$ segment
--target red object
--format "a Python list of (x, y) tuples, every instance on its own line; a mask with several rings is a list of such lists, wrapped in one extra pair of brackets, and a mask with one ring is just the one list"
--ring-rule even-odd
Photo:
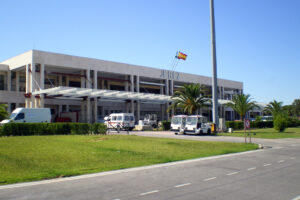
[(55, 121), (58, 122), (71, 122), (71, 119), (66, 117), (57, 117)]
[(245, 127), (246, 129), (250, 129), (250, 121), (251, 120), (247, 119), (245, 121)]

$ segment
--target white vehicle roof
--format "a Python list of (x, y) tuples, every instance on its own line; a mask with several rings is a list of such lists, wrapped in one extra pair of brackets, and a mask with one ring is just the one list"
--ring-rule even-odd
[(172, 117), (189, 117), (186, 115), (175, 115)]
[(206, 116), (200, 115), (191, 115), (187, 117), (203, 117), (208, 118)]
[(133, 113), (112, 113), (108, 116), (114, 116), (119, 115), (117, 116), (124, 115), (129, 115), (133, 116)]

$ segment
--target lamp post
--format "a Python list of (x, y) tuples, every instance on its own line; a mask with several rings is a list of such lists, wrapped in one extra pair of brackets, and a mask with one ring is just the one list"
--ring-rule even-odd
[(213, 123), (217, 124), (216, 125), (217, 128), (218, 126), (219, 121), (218, 110), (218, 106), (217, 87), (217, 69), (216, 54), (215, 29), (214, 10), (214, 0), (210, 0), (210, 12), (211, 30), (211, 34), (212, 52), (212, 73), (213, 71), (212, 80), (212, 88), (213, 106)]

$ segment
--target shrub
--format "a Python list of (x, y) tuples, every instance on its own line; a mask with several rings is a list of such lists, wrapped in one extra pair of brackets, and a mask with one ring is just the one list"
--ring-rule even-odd
[(171, 128), (171, 122), (169, 121), (162, 121), (162, 124), (163, 130), (170, 130)]
[(101, 123), (95, 123), (91, 125), (91, 132), (94, 134), (106, 134), (107, 128), (105, 124)]
[(81, 134), (88, 134), (92, 133), (97, 134), (105, 134), (106, 132), (106, 126), (103, 124), (98, 123), (94, 124), (82, 123), (7, 123), (9, 124), (4, 124), (0, 129), (0, 136), (15, 136), (38, 135), (58, 135)]
[(282, 114), (278, 114), (274, 120), (274, 126), (275, 130), (277, 130), (279, 132), (284, 132), (284, 131), (287, 127), (287, 123), (288, 121), (286, 116)]
[(300, 126), (300, 120), (296, 117), (289, 117), (287, 121), (287, 126), (290, 127), (295, 127)]

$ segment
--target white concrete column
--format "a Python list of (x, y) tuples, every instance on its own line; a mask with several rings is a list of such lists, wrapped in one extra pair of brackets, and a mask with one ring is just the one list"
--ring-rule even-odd
[(167, 79), (165, 79), (165, 95), (169, 95), (169, 80)]
[(91, 84), (90, 73), (90, 69), (87, 69), (86, 72), (86, 88), (91, 88)]
[[(131, 92), (134, 92), (134, 76), (132, 75), (130, 75), (130, 86)], [(134, 113), (134, 102), (135, 101), (131, 100), (131, 113), (135, 114)]]
[(70, 78), (67, 74), (66, 79), (66, 86), (69, 87), (69, 78)]
[[(28, 94), (30, 91), (30, 80), (29, 82), (30, 78), (30, 71), (29, 73), (30, 69), (30, 64), (27, 64), (26, 67), (25, 71), (26, 75), (26, 81), (25, 86), (26, 84), (25, 90), (26, 88), (25, 92)], [(30, 107), (30, 100), (29, 98), (25, 98), (25, 107), (28, 108)]]
[(164, 105), (162, 104), (160, 104), (160, 110), (161, 114), (160, 112), (161, 116), (161, 118), (160, 116), (162, 122), (164, 119), (164, 112), (165, 114), (164, 109)]
[(174, 80), (170, 80), (170, 95), (172, 96), (174, 93)]
[(81, 122), (85, 122), (85, 100), (82, 100), (81, 103), (81, 110), (80, 114), (81, 118)]
[(16, 92), (19, 92), (20, 90), (20, 75), (19, 71), (16, 71)]
[(10, 114), (12, 112), (11, 103), (7, 103), (7, 112)]
[[(35, 79), (35, 64), (32, 60), (31, 66), (31, 70), (30, 74), (31, 72), (30, 81), (30, 93), (34, 92), (35, 90), (35, 81), (34, 83)], [(31, 108), (34, 108), (35, 104), (34, 105), (35, 98), (32, 94), (31, 96), (30, 105)]]
[[(162, 84), (160, 87), (160, 94), (164, 94), (164, 86)], [(160, 83), (163, 84), (164, 84), (164, 80), (161, 80)]]
[(137, 101), (137, 121), (141, 120), (140, 119), (140, 112), (141, 102), (139, 101)]
[(125, 91), (129, 91), (129, 84), (128, 79), (128, 75), (126, 75), (125, 81), (126, 79), (125, 86)]
[[(126, 75), (125, 80), (126, 80), (125, 85), (125, 91), (129, 91), (129, 84), (128, 79), (129, 81), (128, 75)], [(125, 104), (125, 109), (126, 113), (129, 113), (129, 102), (126, 101)]]
[(81, 79), (80, 77), (81, 81), (81, 88), (85, 88), (85, 79), (84, 74), (85, 76), (84, 70), (81, 70)]
[(87, 100), (86, 105), (86, 118), (87, 120), (86, 119), (87, 123), (91, 123), (91, 112), (90, 99), (88, 96), (87, 98), (86, 102)]
[(93, 108), (94, 114), (94, 122), (97, 123), (98, 119), (98, 99), (96, 98), (94, 98), (94, 110)]
[(67, 104), (66, 107), (66, 112), (70, 112), (69, 104)]
[(7, 91), (11, 91), (11, 72), (9, 69), (7, 72), (7, 80), (6, 78), (7, 82)]
[[(97, 123), (98, 117), (98, 98), (96, 98), (98, 97), (94, 98), (94, 110), (93, 108), (94, 114), (94, 122)], [(98, 89), (98, 79), (97, 81), (98, 77), (98, 73), (97, 70), (94, 70), (93, 79), (93, 87), (94, 89)]]
[(59, 118), (62, 111), (62, 104), (59, 104), (58, 107), (58, 112), (59, 116), (58, 114)]
[(101, 81), (101, 89), (105, 89), (105, 86), (103, 78)]
[[(45, 75), (45, 66), (46, 65), (42, 64), (40, 66), (40, 77), (39, 84), (41, 89), (44, 89)], [(41, 94), (40, 97), (40, 103), (39, 107), (44, 108), (44, 94)]]
[(63, 76), (61, 75), (59, 75), (59, 85), (58, 83), (59, 86), (63, 86)]

